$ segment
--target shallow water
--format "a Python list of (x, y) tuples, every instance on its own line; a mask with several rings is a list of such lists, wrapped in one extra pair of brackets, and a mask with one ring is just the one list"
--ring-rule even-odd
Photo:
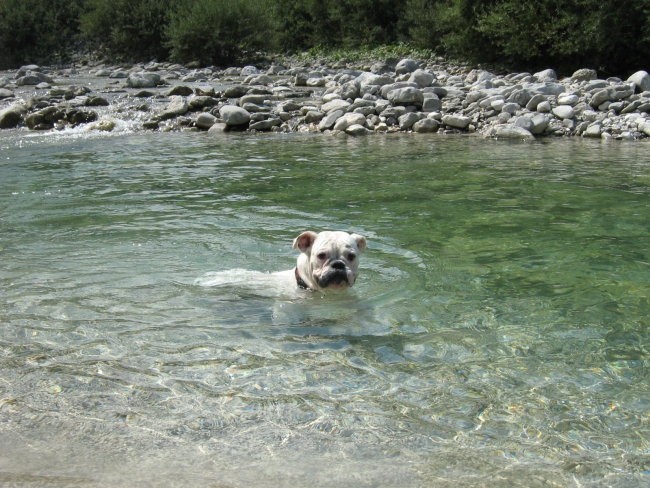
[[(15, 486), (415, 487), (434, 486), (646, 486), (650, 481), (648, 334), (650, 306), (650, 162), (648, 145), (555, 140), (524, 144), (459, 137), (388, 136), (353, 139), (300, 135), (206, 137), (198, 133), (81, 137), (0, 133), (0, 483)], [(369, 244), (356, 287), (348, 293), (321, 294), (276, 288), (261, 274), (293, 267), (292, 238), (305, 229), (343, 229), (365, 234)]]

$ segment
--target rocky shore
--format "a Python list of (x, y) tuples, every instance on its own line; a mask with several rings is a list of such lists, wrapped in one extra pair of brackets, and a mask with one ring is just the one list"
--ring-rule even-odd
[(11, 72), (0, 72), (0, 129), (63, 130), (74, 128), (103, 131), (126, 130), (201, 130), (213, 135), (228, 131), (323, 132), (359, 136), (376, 132), (455, 133), (473, 133), (492, 138), (534, 139), (545, 136), (576, 136), (606, 139), (638, 140), (650, 137), (650, 74), (641, 70), (626, 78), (600, 78), (593, 69), (579, 69), (571, 77), (559, 78), (553, 69), (532, 73), (498, 75), (488, 71), (451, 65), (441, 60), (431, 62), (403, 59), (396, 62), (379, 62), (356, 69), (343, 65), (308, 67), (295, 62), (288, 65), (273, 64), (264, 68), (249, 66), (225, 69), (188, 67), (169, 63), (151, 63), (126, 67), (87, 63), (64, 70), (30, 65)]

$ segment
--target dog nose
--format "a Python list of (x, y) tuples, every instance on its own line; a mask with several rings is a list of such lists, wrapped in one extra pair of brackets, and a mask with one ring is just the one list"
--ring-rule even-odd
[(341, 260), (337, 260), (332, 262), (331, 267), (334, 269), (340, 270), (344, 270), (346, 266), (345, 267), (345, 263)]

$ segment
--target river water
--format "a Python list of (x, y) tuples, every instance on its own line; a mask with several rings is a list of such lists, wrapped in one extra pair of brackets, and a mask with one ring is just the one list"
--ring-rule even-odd
[[(647, 486), (650, 482), (650, 340), (650, 152), (647, 144), (555, 139), (531, 143), (488, 141), (472, 137), (395, 135), (357, 139), (310, 135), (231, 135), (213, 139), (197, 133), (153, 133), (98, 137), (85, 134), (39, 135), (5, 131), (0, 140), (0, 481), (5, 486), (131, 487), (136, 486), (288, 487)], [(281, 289), (267, 273), (293, 267), (292, 239), (306, 229), (341, 229), (364, 234), (369, 241), (356, 287), (348, 292), (327, 294)]]

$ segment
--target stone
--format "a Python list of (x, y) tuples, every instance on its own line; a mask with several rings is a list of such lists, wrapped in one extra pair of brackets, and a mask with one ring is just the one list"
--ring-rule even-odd
[(224, 91), (223, 96), (227, 98), (239, 98), (245, 95), (248, 91), (248, 87), (241, 85), (233, 85), (228, 87)]
[(583, 81), (588, 81), (593, 80), (597, 78), (597, 73), (595, 70), (587, 68), (583, 68), (575, 71), (571, 77), (571, 80), (576, 82)]
[(440, 126), (440, 122), (434, 119), (428, 118), (423, 119), (419, 120), (412, 125), (412, 130), (417, 133), (427, 133), (436, 132)]
[(360, 84), (355, 81), (350, 81), (343, 84), (338, 90), (339, 94), (342, 99), (356, 99), (360, 94)]
[(456, 114), (447, 114), (442, 117), (442, 122), (447, 126), (458, 129), (465, 130), (468, 128), (472, 120), (470, 117)]
[(93, 111), (84, 110), (73, 108), (66, 111), (65, 118), (74, 126), (87, 123), (96, 121), (98, 117), (97, 113)]
[(534, 135), (540, 135), (544, 133), (548, 126), (550, 122), (551, 118), (550, 116), (543, 114), (539, 113), (533, 115), (530, 119), (532, 126), (528, 130)]
[(427, 113), (440, 111), (442, 107), (442, 103), (438, 96), (433, 93), (423, 93), (422, 111)]
[(45, 74), (38, 71), (26, 71), (24, 75), (17, 78), (15, 82), (17, 86), (27, 86), (25, 85), (35, 86), (40, 84), (44, 82), (49, 84), (53, 83), (53, 79)]
[(540, 82), (555, 81), (557, 80), (557, 73), (552, 69), (546, 69), (536, 73), (533, 75), (535, 79)]
[(50, 106), (30, 114), (25, 117), (25, 122), (28, 127), (33, 130), (48, 130), (53, 128), (55, 123), (65, 118), (65, 111), (55, 106)]
[(0, 129), (4, 129), (13, 128), (19, 125), (22, 121), (23, 117), (27, 110), (25, 106), (20, 103), (14, 103), (8, 107), (0, 110)]
[(560, 95), (557, 100), (558, 105), (565, 105), (574, 106), (578, 103), (580, 99), (578, 95), (573, 93), (567, 93)]
[(352, 112), (353, 113), (347, 113), (338, 119), (336, 121), (333, 127), (335, 131), (336, 130), (345, 130), (349, 127), (353, 125), (360, 125), (365, 126), (366, 122), (365, 116), (361, 114)]
[(340, 109), (336, 109), (338, 110), (333, 110), (327, 113), (325, 117), (321, 120), (318, 126), (319, 131), (323, 131), (332, 128), (337, 120), (344, 115), (344, 111)]
[(95, 130), (103, 132), (110, 132), (114, 130), (116, 124), (114, 120), (107, 119), (103, 119), (89, 126), (89, 130)]
[(414, 72), (418, 68), (418, 64), (414, 59), (406, 58), (399, 61), (396, 66), (395, 69), (396, 74), (405, 74)]
[(646, 91), (650, 91), (650, 75), (645, 71), (641, 70), (636, 72), (629, 77), (626, 81), (633, 83), (638, 90), (638, 91), (642, 92)]
[(610, 100), (610, 93), (608, 89), (602, 89), (593, 94), (591, 99), (589, 103), (592, 107), (597, 108), (605, 102)]
[(509, 114), (514, 115), (517, 111), (521, 109), (521, 107), (519, 104), (512, 102), (508, 102), (510, 103), (504, 103), (501, 108), (501, 111), (504, 112), (511, 113)]
[(259, 70), (254, 66), (250, 65), (242, 67), (239, 74), (239, 75), (243, 77), (246, 77), (251, 75), (255, 75), (259, 74)]
[(266, 74), (260, 74), (256, 75), (252, 75), (248, 77), (244, 80), (244, 83), (252, 85), (269, 85), (273, 83), (273, 78)]
[(305, 114), (304, 118), (304, 122), (310, 124), (308, 123), (313, 123), (320, 122), (323, 118), (325, 115), (323, 112), (315, 110), (310, 110)]
[(602, 125), (599, 123), (592, 123), (592, 124), (588, 126), (584, 132), (582, 134), (583, 137), (594, 138), (600, 138), (602, 133)]
[(422, 114), (415, 113), (413, 112), (409, 112), (399, 117), (398, 121), (400, 130), (410, 130), (414, 124), (418, 121), (423, 118)]
[(535, 94), (529, 101), (526, 105), (525, 108), (530, 111), (536, 111), (539, 104), (546, 101), (547, 99), (545, 95), (539, 94)]
[(388, 75), (363, 72), (355, 79), (359, 84), (360, 88), (368, 86), (382, 86), (394, 83), (394, 79)]
[(203, 130), (207, 130), (215, 124), (217, 120), (215, 116), (207, 112), (203, 112), (198, 115), (195, 121), (195, 126)]
[(0, 88), (0, 99), (10, 98), (14, 96), (14, 94), (11, 90), (4, 88)]
[(94, 95), (88, 97), (85, 102), (85, 106), (93, 107), (96, 106), (109, 106), (109, 103), (107, 99), (99, 96)]
[(483, 136), (487, 138), (506, 139), (533, 140), (535, 139), (534, 135), (529, 131), (521, 127), (510, 125), (499, 125), (491, 127), (483, 133)]
[(398, 105), (413, 105), (421, 107), (423, 102), (423, 94), (421, 90), (413, 87), (396, 88), (388, 93), (386, 98), (393, 104)]
[(566, 119), (571, 119), (575, 116), (575, 112), (573, 108), (569, 105), (560, 105), (552, 109), (552, 113), (557, 117), (563, 120)]
[(412, 72), (408, 80), (417, 84), (421, 88), (430, 86), (435, 78), (434, 74), (419, 68)]
[(227, 130), (227, 126), (225, 123), (219, 122), (214, 123), (207, 132), (210, 135), (222, 134), (223, 133)]
[(360, 136), (369, 134), (370, 132), (367, 128), (362, 125), (358, 124), (354, 124), (350, 126), (349, 126), (345, 129), (345, 133), (349, 135), (356, 136)]
[(189, 96), (193, 94), (194, 92), (192, 88), (186, 85), (176, 85), (167, 92), (167, 96), (172, 96), (176, 95), (181, 96)]
[(351, 104), (345, 100), (339, 99), (335, 99), (326, 103), (321, 106), (321, 110), (327, 113), (334, 111), (341, 110), (346, 111)]
[(175, 96), (170, 97), (170, 101), (164, 111), (160, 114), (159, 119), (161, 120), (165, 120), (177, 117), (178, 116), (183, 115), (189, 111), (189, 105), (182, 96), (175, 95)]
[(202, 110), (209, 107), (212, 107), (218, 104), (218, 100), (210, 96), (202, 95), (192, 95), (188, 100), (189, 109), (192, 111)]
[(248, 111), (240, 107), (233, 105), (225, 105), (220, 108), (219, 112), (220, 116), (223, 121), (228, 127), (235, 126), (241, 126), (247, 124), (250, 120), (251, 115)]
[(162, 84), (161, 76), (159, 74), (151, 72), (137, 72), (129, 74), (126, 83), (127, 86), (131, 88), (152, 88)]
[(281, 125), (282, 122), (280, 118), (272, 117), (267, 119), (255, 122), (250, 124), (249, 128), (250, 130), (265, 131), (271, 130), (274, 127)]

